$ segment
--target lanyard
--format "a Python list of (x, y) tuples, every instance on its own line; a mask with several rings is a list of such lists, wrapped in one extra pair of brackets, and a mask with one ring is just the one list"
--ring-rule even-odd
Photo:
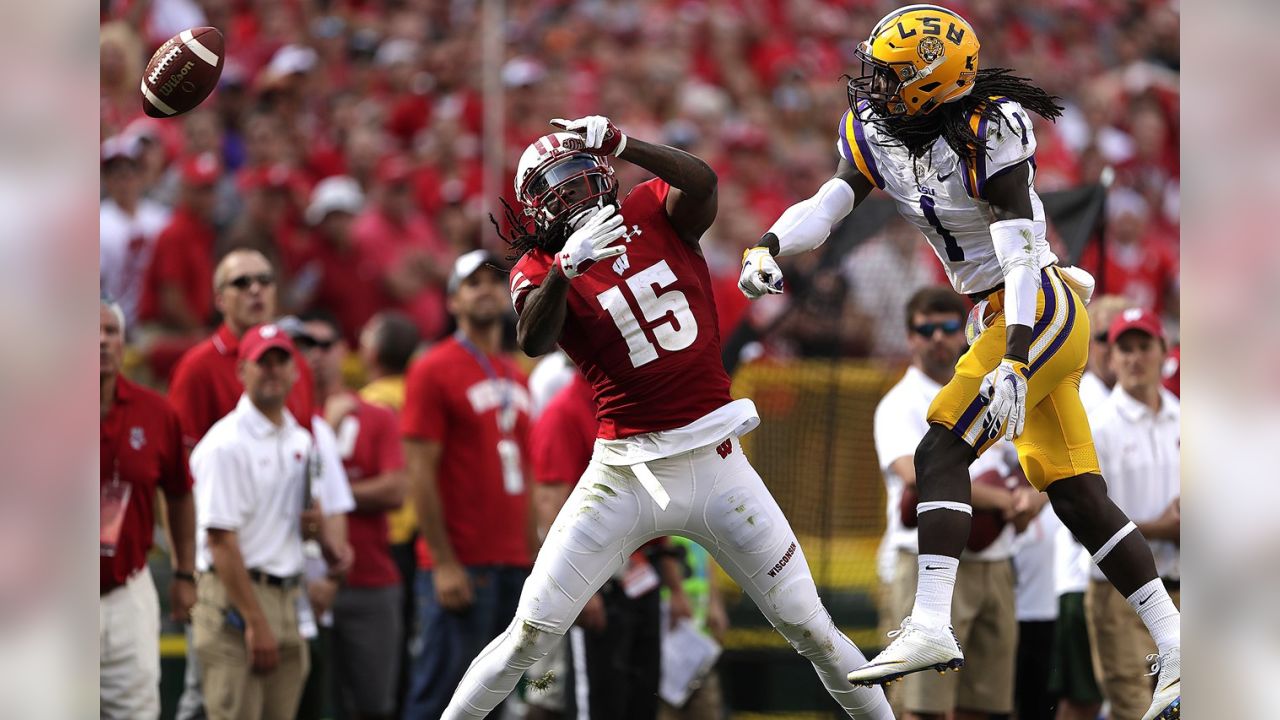
[(493, 386), (497, 387), (500, 397), (499, 405), (500, 409), (497, 415), (497, 427), (504, 436), (511, 436), (515, 422), (515, 415), (510, 384), (503, 375), (499, 374), (487, 356), (476, 347), (462, 332), (458, 331), (455, 335), (455, 339), (472, 357), (479, 365)]

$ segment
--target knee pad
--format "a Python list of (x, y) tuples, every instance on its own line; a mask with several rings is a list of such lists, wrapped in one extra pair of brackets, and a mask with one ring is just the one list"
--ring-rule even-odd
[(750, 554), (765, 552), (775, 544), (774, 527), (767, 507), (750, 491), (740, 486), (731, 486), (719, 491), (707, 509), (707, 523), (719, 542), (726, 547)]
[(836, 654), (834, 624), (822, 605), (816, 591), (816, 586), (811, 578), (804, 576), (778, 586), (775, 593), (770, 594), (771, 608), (775, 614), (774, 622), (777, 629), (802, 656), (817, 663)]

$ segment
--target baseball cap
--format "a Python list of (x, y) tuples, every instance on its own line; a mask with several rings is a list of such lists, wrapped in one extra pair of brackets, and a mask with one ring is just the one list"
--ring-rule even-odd
[(137, 137), (130, 134), (122, 134), (109, 137), (102, 142), (101, 149), (101, 163), (104, 165), (115, 159), (137, 160), (141, 149)]
[(513, 58), (505, 63), (500, 73), (503, 84), (507, 87), (525, 87), (537, 84), (545, 77), (546, 71), (543, 65), (538, 61), (528, 57), (521, 56)]
[(1157, 315), (1152, 311), (1140, 308), (1130, 308), (1121, 312), (1113, 321), (1108, 331), (1108, 343), (1115, 343), (1119, 336), (1131, 330), (1141, 331), (1163, 342), (1166, 338), (1161, 321)]
[(291, 358), (296, 354), (296, 349), (287, 332), (274, 322), (255, 326), (249, 329), (240, 340), (238, 356), (241, 361), (256, 362), (268, 351), (272, 349), (279, 349), (287, 351)]
[(347, 176), (331, 176), (320, 181), (313, 190), (309, 204), (305, 212), (305, 218), (309, 224), (316, 225), (323, 221), (330, 212), (341, 211), (355, 215), (361, 210), (364, 200), (363, 194), (356, 180)]
[(448, 280), (447, 289), (449, 294), (455, 293), (463, 282), (483, 267), (487, 265), (502, 274), (509, 272), (504, 266), (501, 259), (496, 254), (484, 249), (477, 249), (459, 256), (455, 262)]
[(182, 162), (181, 169), (182, 179), (186, 184), (194, 186), (205, 186), (213, 184), (220, 178), (222, 169), (220, 161), (213, 153), (205, 152), (187, 158)]

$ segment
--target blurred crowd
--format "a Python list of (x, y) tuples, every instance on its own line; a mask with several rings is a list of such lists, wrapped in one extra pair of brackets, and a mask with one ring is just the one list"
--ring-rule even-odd
[[(505, 251), (487, 221), (500, 196), (510, 196), (515, 160), (526, 144), (549, 130), (548, 119), (606, 113), (629, 134), (682, 147), (708, 160), (720, 176), (720, 219), (702, 242), (717, 283), (722, 331), (736, 327), (749, 309), (734, 288), (740, 249), (758, 236), (788, 205), (810, 194), (835, 169), (834, 127), (847, 104), (841, 74), (855, 70), (852, 49), (892, 3), (852, 0), (670, 0), (649, 3), (544, 1), (512, 4), (492, 12), (485, 3), (372, 0), (129, 0), (102, 4), (101, 61), (103, 172), (102, 280), (123, 305), (160, 382), (175, 359), (214, 319), (209, 290), (198, 281), (230, 247), (259, 248), (281, 269), (282, 311), (332, 310), (349, 340), (378, 309), (409, 311), (428, 341), (447, 332), (442, 283), (451, 259), (476, 246)], [(1179, 189), (1178, 10), (1166, 0), (1081, 0), (1028, 4), (1000, 0), (955, 3), (980, 33), (984, 66), (1011, 66), (1061, 97), (1067, 111), (1057, 124), (1037, 120), (1037, 185), (1042, 193), (1098, 181), (1106, 167), (1114, 170), (1108, 244), (1086, 250), (1083, 265), (1101, 276), (1104, 288), (1177, 320)], [(906, 357), (892, 322), (885, 328), (870, 285), (899, 288), (900, 299), (939, 274), (923, 243), (896, 242), (892, 228), (873, 240), (879, 256), (815, 278), (822, 301), (843, 301), (848, 311), (840, 355)], [(202, 24), (223, 32), (228, 55), (218, 88), (200, 109), (177, 120), (144, 117), (136, 85), (148, 55), (172, 34)], [(797, 260), (787, 276), (798, 280), (814, 273), (817, 255)], [(782, 355), (809, 352), (802, 337), (770, 348)], [(617, 164), (623, 191), (640, 178), (634, 166)], [(765, 303), (752, 321), (764, 326), (780, 310)]]

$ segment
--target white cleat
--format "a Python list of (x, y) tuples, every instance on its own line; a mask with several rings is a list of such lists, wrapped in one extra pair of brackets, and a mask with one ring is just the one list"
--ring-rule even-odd
[(1181, 718), (1180, 709), (1180, 648), (1176, 647), (1161, 655), (1148, 655), (1147, 660), (1153, 662), (1151, 675), (1158, 675), (1156, 688), (1150, 708), (1143, 717), (1143, 720), (1177, 720)]
[(898, 629), (887, 634), (895, 640), (870, 662), (848, 674), (847, 679), (851, 684), (866, 686), (890, 683), (912, 673), (930, 669), (943, 673), (949, 670), (957, 670), (965, 664), (963, 654), (951, 627), (931, 628), (913, 622), (908, 616)]

